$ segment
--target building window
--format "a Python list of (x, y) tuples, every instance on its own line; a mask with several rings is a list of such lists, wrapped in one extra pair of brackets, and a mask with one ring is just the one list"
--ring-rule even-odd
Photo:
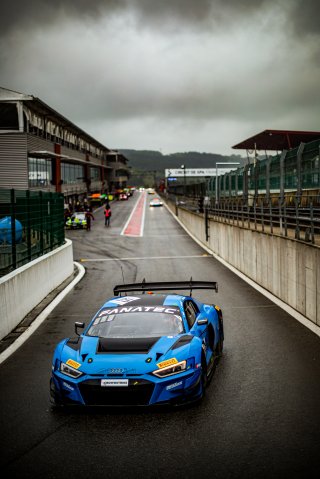
[(29, 187), (40, 187), (49, 186), (52, 179), (51, 159), (37, 158), (28, 157), (28, 169)]
[(90, 167), (90, 179), (94, 181), (100, 180), (100, 169), (95, 167)]
[(64, 184), (71, 184), (82, 183), (84, 180), (84, 169), (82, 165), (73, 164), (64, 162), (62, 162), (61, 165), (61, 180), (62, 178)]

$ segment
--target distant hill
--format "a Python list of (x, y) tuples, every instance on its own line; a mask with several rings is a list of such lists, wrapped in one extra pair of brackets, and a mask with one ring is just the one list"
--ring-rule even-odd
[(194, 152), (175, 153), (164, 155), (159, 151), (145, 150), (119, 149), (119, 150), (129, 161), (129, 165), (135, 170), (156, 171), (163, 174), (166, 168), (180, 168), (182, 164), (187, 168), (214, 168), (217, 162), (239, 162), (242, 166), (246, 160), (239, 155), (224, 156), (219, 154)]
[[(241, 167), (246, 160), (239, 155), (226, 156), (217, 154), (193, 152), (175, 153), (167, 155), (163, 155), (160, 151), (144, 150), (118, 149), (129, 161), (128, 165), (131, 169), (129, 184), (137, 186), (153, 187), (159, 185), (165, 174), (165, 169), (176, 168), (180, 168), (182, 164), (187, 168), (214, 168), (217, 162), (239, 162)], [(190, 180), (194, 182), (199, 180)]]

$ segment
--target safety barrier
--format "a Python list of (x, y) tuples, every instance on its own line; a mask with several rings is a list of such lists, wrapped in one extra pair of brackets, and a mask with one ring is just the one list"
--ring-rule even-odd
[(313, 323), (320, 326), (320, 290), (318, 286), (320, 282), (320, 247), (299, 241), (294, 238), (283, 237), (275, 232), (271, 234), (248, 227), (247, 223), (243, 225), (225, 221), (217, 221), (213, 218), (208, 218), (206, 226), (205, 215), (188, 209), (185, 204), (180, 205), (167, 199), (167, 204), (170, 209), (193, 236), (208, 249), (238, 271), (289, 306)]
[(37, 258), (55, 249), (64, 244), (65, 240), (64, 223), (64, 196), (59, 193), (52, 193), (40, 191), (18, 190), (0, 189), (0, 276), (3, 276)]

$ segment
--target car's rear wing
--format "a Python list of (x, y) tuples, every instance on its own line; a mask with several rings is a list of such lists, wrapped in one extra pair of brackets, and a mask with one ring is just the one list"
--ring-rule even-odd
[(197, 281), (193, 281), (192, 278), (188, 281), (176, 282), (145, 282), (145, 280), (140, 283), (134, 283), (118, 285), (114, 287), (114, 295), (117, 296), (122, 293), (136, 292), (140, 292), (144, 293), (147, 292), (160, 291), (183, 290), (190, 290), (190, 296), (192, 296), (192, 290), (199, 289), (212, 289), (218, 292), (218, 282)]

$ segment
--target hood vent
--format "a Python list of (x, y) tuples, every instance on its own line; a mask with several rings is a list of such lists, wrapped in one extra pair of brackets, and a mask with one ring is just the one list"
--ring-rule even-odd
[(116, 353), (129, 353), (146, 354), (160, 338), (158, 337), (152, 337), (148, 338), (99, 338), (98, 346), (97, 350), (97, 354)]
[(180, 337), (174, 344), (171, 348), (173, 350), (179, 348), (188, 344), (192, 341), (193, 337), (192, 335), (187, 335)]

